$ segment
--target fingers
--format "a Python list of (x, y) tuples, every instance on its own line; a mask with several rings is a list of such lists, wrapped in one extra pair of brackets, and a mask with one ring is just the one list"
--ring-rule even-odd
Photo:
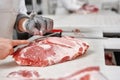
[(38, 15), (34, 16), (34, 18), (28, 22), (27, 28), (25, 28), (29, 31), (27, 32), (33, 35), (42, 35), (46, 33), (51, 31), (53, 28), (53, 20), (51, 19), (40, 16), (36, 16)]
[(44, 19), (46, 23), (46, 28), (47, 26), (46, 31), (46, 32), (50, 32), (53, 28), (53, 20), (49, 18), (45, 18), (44, 16), (43, 20)]
[(37, 22), (39, 23), (41, 28), (39, 30), (43, 32), (43, 34), (47, 32), (50, 32), (53, 28), (53, 20), (52, 19), (40, 16), (37, 16), (35, 17), (37, 21), (35, 22), (39, 21)]
[[(42, 34), (46, 33), (47, 25), (46, 21), (42, 18), (44, 17), (35, 17), (37, 21), (35, 22), (38, 24), (39, 24), (36, 28), (40, 31), (44, 33)], [(39, 29), (39, 27), (40, 27), (40, 28)]]
[(9, 54), (10, 55), (14, 53), (14, 49), (12, 48), (11, 47)]
[(23, 44), (28, 44), (30, 42), (27, 40), (12, 40), (12, 45), (15, 46)]
[(42, 32), (41, 33), (38, 29), (34, 28), (33, 31), (34, 32), (33, 35), (43, 35)]
[(34, 20), (29, 19), (26, 24), (26, 29), (29, 34), (33, 35), (34, 31), (33, 30), (35, 26), (35, 24)]

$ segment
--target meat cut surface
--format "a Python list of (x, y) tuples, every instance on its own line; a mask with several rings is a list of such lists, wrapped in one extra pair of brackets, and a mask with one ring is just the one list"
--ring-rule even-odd
[(20, 48), (14, 53), (13, 58), (15, 59), (16, 63), (20, 65), (35, 66), (47, 66), (63, 62), (75, 59), (80, 56), (84, 54), (88, 48), (89, 47), (88, 43), (85, 42), (80, 40), (80, 39), (73, 38), (69, 37), (51, 37), (41, 40), (36, 40), (28, 45), (22, 48)]
[[(99, 67), (97, 66), (90, 66), (92, 67), (87, 67), (83, 69), (78, 70), (71, 74), (71, 73), (68, 75), (67, 76), (63, 75), (62, 77), (54, 78), (48, 78), (42, 77), (40, 73), (39, 72), (41, 71), (37, 72), (38, 71), (24, 70), (14, 71), (8, 74), (7, 77), (10, 78), (17, 78), (17, 80), (19, 79), (20, 80), (108, 80), (100, 71)], [(45, 73), (44, 75), (46, 75)]]
[[(28, 79), (33, 78), (35, 78), (33, 79), (40, 77), (39, 73), (37, 71), (33, 71), (23, 70), (18, 70), (20, 71), (15, 71), (8, 74), (7, 77), (9, 78), (30, 78)], [(20, 80), (21, 79), (19, 79), (19, 80)]]

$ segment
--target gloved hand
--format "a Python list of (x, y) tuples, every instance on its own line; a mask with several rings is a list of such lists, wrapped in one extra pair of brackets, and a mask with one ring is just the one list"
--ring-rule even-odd
[(33, 16), (29, 19), (26, 21), (25, 26), (27, 32), (33, 35), (42, 35), (46, 33), (51, 31), (53, 28), (53, 20), (49, 18), (44, 17), (36, 15)]
[(0, 59), (4, 59), (9, 55), (13, 53), (14, 51), (13, 47), (21, 44), (25, 44), (30, 43), (26, 40), (12, 40), (8, 39), (0, 38)]

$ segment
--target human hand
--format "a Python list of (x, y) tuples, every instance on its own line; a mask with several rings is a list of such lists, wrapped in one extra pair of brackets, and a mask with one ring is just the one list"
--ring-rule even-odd
[(44, 17), (36, 15), (35, 16), (31, 18), (28, 20), (27, 21), (25, 25), (26, 29), (27, 32), (33, 35), (42, 35), (46, 33), (51, 31), (53, 28), (53, 20), (49, 18)]
[(30, 43), (26, 40), (12, 40), (8, 39), (0, 38), (0, 59), (4, 59), (9, 55), (13, 53), (14, 51), (13, 47), (18, 45)]

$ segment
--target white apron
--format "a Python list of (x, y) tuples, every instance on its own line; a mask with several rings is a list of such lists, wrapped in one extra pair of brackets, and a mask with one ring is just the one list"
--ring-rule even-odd
[(13, 29), (15, 22), (18, 12), (19, 6), (19, 1), (21, 0), (0, 0), (0, 37), (12, 39), (13, 33)]

